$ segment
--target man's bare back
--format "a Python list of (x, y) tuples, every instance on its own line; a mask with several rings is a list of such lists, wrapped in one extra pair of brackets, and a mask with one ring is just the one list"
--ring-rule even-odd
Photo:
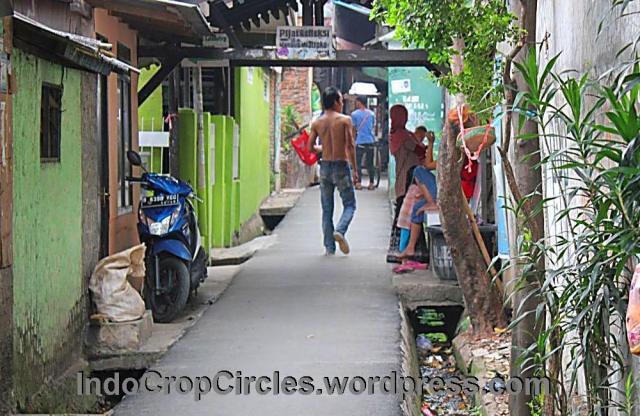
[(332, 111), (328, 111), (311, 124), (310, 144), (315, 143), (317, 137), (320, 137), (322, 148), (322, 159), (328, 161), (334, 161), (341, 160), (349, 162), (355, 166), (355, 148), (352, 123), (351, 118), (342, 114)]

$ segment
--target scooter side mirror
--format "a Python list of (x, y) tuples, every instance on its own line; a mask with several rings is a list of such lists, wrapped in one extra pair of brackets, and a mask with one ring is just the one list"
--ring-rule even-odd
[(128, 149), (127, 154), (127, 158), (130, 163), (134, 166), (142, 166), (142, 161), (140, 155), (136, 152)]

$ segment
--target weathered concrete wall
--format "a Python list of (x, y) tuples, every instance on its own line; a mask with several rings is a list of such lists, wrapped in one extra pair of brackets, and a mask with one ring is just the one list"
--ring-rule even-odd
[[(636, 40), (640, 31), (640, 20), (636, 13), (624, 18), (619, 18), (619, 13), (611, 10), (611, 0), (538, 0), (537, 21), (537, 40), (542, 43), (541, 65), (545, 65), (548, 60), (561, 52), (555, 70), (559, 73), (572, 70), (577, 72), (577, 76), (588, 72), (594, 77), (600, 76), (621, 61), (615, 56), (625, 45)], [(553, 235), (566, 228), (561, 221), (555, 221), (554, 217), (561, 207), (557, 206), (546, 211), (546, 230), (549, 235)], [(543, 179), (546, 196), (557, 194), (558, 190), (551, 178), (550, 168)], [(628, 362), (633, 372), (636, 383), (640, 378), (640, 360), (635, 357), (629, 357)], [(640, 2), (632, 1), (626, 13), (640, 12)], [(602, 34), (598, 35), (598, 27), (604, 18)], [(620, 394), (615, 396), (616, 400), (624, 401), (624, 397)], [(636, 406), (634, 415), (640, 415), (640, 406)], [(567, 352), (565, 359), (567, 363), (572, 359)], [(621, 345), (622, 352), (626, 354), (627, 346)], [(619, 386), (624, 392), (624, 381)], [(619, 339), (625, 344), (624, 336)], [(612, 414), (617, 414), (612, 410)]]
[[(635, 40), (640, 32), (640, 21), (635, 14), (619, 20), (616, 13), (611, 11), (612, 0), (565, 0), (561, 1), (547, 0), (538, 0), (537, 23), (537, 37), (539, 42), (545, 40), (543, 46), (543, 60), (549, 59), (562, 51), (557, 63), (558, 70), (576, 70), (580, 72), (592, 71), (596, 74), (602, 74), (616, 62), (616, 54), (624, 45)], [(636, 1), (630, 3), (627, 12), (640, 11), (640, 3)], [(599, 38), (597, 33), (598, 27), (604, 18), (606, 20)]]
[(68, 1), (62, 2), (58, 0), (14, 0), (13, 3), (14, 10), (53, 28), (77, 34), (88, 36), (93, 36), (93, 22), (90, 14), (83, 16), (82, 14), (71, 11)]
[[(62, 373), (81, 353), (81, 336), (86, 320), (86, 302), (82, 272), (82, 171), (81, 72), (65, 68), (15, 49), (12, 60), (16, 82), (14, 101), (14, 188), (13, 232), (14, 282), (14, 396), (19, 406), (28, 408), (28, 398), (38, 391), (44, 382)], [(63, 85), (61, 154), (60, 163), (40, 163), (40, 115), (41, 87), (43, 82)]]
[[(85, 72), (81, 73), (81, 82), (82, 124), (81, 128), (82, 142), (82, 156), (81, 169), (83, 173), (82, 178), (82, 246), (83, 250), (82, 257), (82, 290), (86, 293), (88, 289), (88, 282), (92, 272), (99, 259), (100, 247), (100, 201), (99, 197), (100, 185), (100, 178), (98, 174), (89, 174), (98, 171), (100, 164), (101, 137), (97, 132), (97, 75)], [(89, 300), (87, 296), (87, 308), (90, 308)]]
[[(11, 109), (12, 99), (10, 94), (0, 94), (1, 100), (9, 116), (0, 118), (4, 133), (0, 138), (0, 314), (3, 318), (0, 322), (0, 414), (9, 414), (11, 410), (11, 392), (13, 375), (12, 370), (13, 336), (13, 303), (12, 234), (12, 154)], [(10, 30), (5, 30), (4, 20), (0, 18), (0, 35), (4, 40), (4, 50), (10, 50), (12, 39)]]
[(11, 393), (13, 374), (12, 368), (13, 366), (13, 344), (12, 321), (13, 288), (12, 287), (12, 267), (0, 268), (0, 311), (2, 318), (0, 321), (0, 373), (2, 376), (0, 378), (0, 414), (9, 414), (12, 406)]

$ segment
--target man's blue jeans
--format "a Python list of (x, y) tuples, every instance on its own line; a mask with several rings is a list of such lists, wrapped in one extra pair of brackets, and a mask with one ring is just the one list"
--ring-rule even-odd
[(340, 219), (335, 231), (345, 235), (352, 220), (356, 209), (356, 203), (354, 186), (352, 180), (351, 169), (347, 161), (326, 161), (322, 160), (320, 168), (320, 184), (322, 212), (323, 210), (322, 221), (324, 240), (324, 245), (328, 253), (334, 253), (336, 249), (336, 244), (333, 236), (334, 230), (333, 218), (334, 208), (334, 196), (336, 187), (341, 197), (343, 207), (343, 211)]

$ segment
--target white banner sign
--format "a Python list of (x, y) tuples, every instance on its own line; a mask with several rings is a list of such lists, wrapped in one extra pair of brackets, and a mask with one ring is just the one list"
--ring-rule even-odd
[(276, 41), (277, 49), (277, 57), (281, 59), (311, 60), (328, 59), (335, 59), (335, 49), (333, 43), (333, 35), (331, 27), (313, 26), (277, 27), (277, 37)]

